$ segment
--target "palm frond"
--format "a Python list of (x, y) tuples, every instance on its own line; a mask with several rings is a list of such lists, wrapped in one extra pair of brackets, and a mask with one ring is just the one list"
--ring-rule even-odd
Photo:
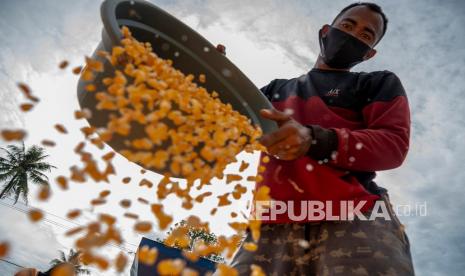
[(0, 194), (0, 199), (5, 197), (9, 195), (10, 193), (14, 191), (14, 187), (17, 185), (17, 181), (16, 183), (18, 176), (16, 175), (15, 174), (11, 180), (4, 186), (1, 193)]
[(21, 188), (22, 191), (21, 191), (23, 199), (26, 205), (28, 204), (28, 197), (29, 187), (26, 182), (26, 185), (22, 186), (22, 190)]
[(28, 174), (30, 179), (34, 184), (38, 184), (42, 185), (43, 184), (47, 184), (48, 182), (48, 177), (45, 175), (39, 172), (33, 171), (29, 171)]
[(49, 156), (45, 154), (45, 149), (41, 147), (34, 145), (27, 149), (23, 159), (29, 163), (36, 162), (37, 162)]
[(9, 160), (3, 157), (0, 157), (0, 164), (5, 165), (11, 165), (11, 160)]
[(8, 171), (9, 170), (15, 167), (13, 167), (13, 166), (9, 164), (3, 163), (0, 162), (0, 172)]
[(56, 167), (47, 163), (43, 162), (39, 162), (37, 163), (31, 163), (27, 165), (28, 168), (37, 170), (42, 171), (46, 171), (50, 172), (52, 168), (56, 168)]
[(10, 170), (5, 173), (0, 174), (0, 182), (8, 181), (8, 179), (9, 179), (18, 171), (14, 170)]
[(11, 152), (16, 156), (23, 156), (25, 153), (25, 147), (23, 142), (21, 145), (22, 146), (18, 146), (13, 144), (7, 146), (7, 149)]
[(4, 151), (9, 159), (9, 162), (13, 164), (18, 164), (19, 162), (19, 160), (20, 156), (16, 156), (11, 152), (7, 149), (3, 148), (0, 148), (0, 149)]
[(18, 202), (19, 198), (19, 197), (21, 194), (21, 189), (15, 189), (14, 192), (14, 204), (16, 204)]
[(15, 199), (14, 204), (16, 204), (18, 200), (20, 195), (22, 194), (26, 205), (28, 204), (28, 200), (27, 198), (29, 189), (28, 186), (28, 178), (26, 173), (24, 172), (18, 174), (18, 182), (15, 187)]

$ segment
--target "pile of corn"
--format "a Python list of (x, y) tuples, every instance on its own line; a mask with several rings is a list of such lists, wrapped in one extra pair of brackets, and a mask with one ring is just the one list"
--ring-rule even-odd
[[(114, 67), (122, 69), (115, 71), (114, 77), (103, 79), (107, 91), (95, 91), (99, 109), (115, 111), (119, 114), (109, 121), (106, 134), (109, 140), (111, 135), (131, 136), (131, 124), (139, 124), (144, 127), (146, 136), (139, 139), (126, 141), (127, 149), (122, 152), (125, 157), (147, 168), (157, 171), (169, 169), (171, 176), (179, 176), (192, 182), (196, 179), (202, 179), (202, 183), (208, 183), (212, 177), (222, 178), (226, 164), (236, 161), (235, 156), (244, 149), (250, 152), (261, 147), (257, 140), (262, 134), (260, 128), (251, 124), (248, 118), (234, 110), (231, 105), (222, 103), (215, 91), (209, 92), (194, 82), (195, 77), (190, 74), (186, 76), (172, 66), (172, 61), (160, 58), (153, 52), (150, 44), (140, 42), (133, 38), (128, 28), (122, 27), (124, 37), (121, 42), (122, 46), (113, 47), (111, 54), (100, 51), (99, 54), (107, 58)], [(88, 60), (86, 69), (83, 73), (85, 78), (91, 78), (89, 71), (101, 71), (103, 66), (100, 62)], [(205, 82), (205, 75), (199, 75), (199, 82)], [(88, 89), (93, 92), (94, 87), (90, 85)], [(161, 144), (169, 146), (160, 149)]]

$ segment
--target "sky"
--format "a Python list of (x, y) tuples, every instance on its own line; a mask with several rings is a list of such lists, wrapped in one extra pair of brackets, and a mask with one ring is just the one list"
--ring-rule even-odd
[[(377, 48), (378, 52), (375, 58), (356, 67), (354, 71), (390, 70), (399, 76), (407, 93), (412, 117), (412, 135), (408, 157), (401, 167), (394, 170), (380, 172), (376, 180), (379, 186), (387, 187), (394, 205), (427, 206), (427, 216), (419, 215), (401, 216), (411, 243), (412, 254), (417, 275), (461, 275), (465, 269), (465, 220), (462, 212), (465, 208), (464, 194), (465, 124), (465, 79), (465, 51), (464, 20), (465, 5), (462, 1), (404, 0), (376, 1), (382, 6), (389, 19), (388, 31)], [(91, 54), (100, 40), (102, 26), (99, 14), (100, 0), (67, 1), (49, 0), (2, 0), (0, 5), (0, 128), (25, 127), (29, 133), (27, 145), (37, 144), (44, 138), (60, 141), (56, 147), (48, 150), (50, 163), (59, 168), (50, 174), (51, 179), (67, 172), (69, 166), (78, 162), (71, 149), (80, 141), (79, 129), (86, 123), (73, 120), (72, 114), (78, 107), (76, 92), (77, 77), (56, 67), (63, 58), (69, 60), (72, 66), (82, 64), (84, 56)], [(323, 24), (330, 23), (339, 10), (353, 1), (276, 1), (227, 1), (223, 0), (161, 1), (150, 0), (155, 4), (174, 15), (214, 43), (226, 44), (227, 57), (259, 87), (276, 78), (291, 78), (309, 72), (319, 52), (317, 32)], [(117, 156), (114, 163), (118, 173), (109, 184), (93, 183), (73, 186), (67, 193), (55, 188), (52, 198), (46, 204), (35, 199), (35, 188), (31, 189), (29, 206), (20, 203), (12, 207), (9, 200), (0, 202), (0, 240), (10, 240), (13, 248), (8, 260), (24, 266), (46, 269), (49, 261), (58, 255), (57, 250), (68, 250), (73, 242), (62, 235), (67, 229), (92, 219), (96, 213), (110, 211), (120, 217), (122, 210), (116, 205), (120, 198), (140, 196), (153, 199), (155, 191), (137, 188), (137, 179), (145, 177), (156, 183), (161, 177), (154, 173), (139, 174), (139, 167)], [(177, 220), (193, 213), (211, 221), (212, 229), (218, 234), (232, 234), (223, 219), (231, 210), (220, 210), (214, 218), (204, 214), (213, 204), (208, 202), (187, 212), (179, 207), (179, 202), (170, 197), (164, 204)], [(18, 81), (28, 83), (41, 101), (30, 114), (21, 113), (17, 107), (24, 100), (15, 86)], [(126, 240), (123, 251), (132, 252), (141, 237), (133, 233), (131, 220), (120, 218), (119, 222)], [(88, 208), (88, 202), (104, 189), (111, 189), (111, 204), (92, 210)], [(46, 211), (46, 221), (36, 224), (30, 223), (22, 211), (35, 206)], [(63, 219), (70, 208), (86, 208), (85, 216), (76, 222)], [(135, 202), (131, 211), (139, 213), (143, 219), (152, 219), (143, 205)], [(54, 123), (63, 123), (70, 132), (66, 137), (53, 130)], [(249, 193), (233, 207), (246, 213), (246, 201), (251, 197), (249, 184)], [(0, 260), (0, 272), (11, 273), (17, 268)], [(125, 186), (118, 181), (125, 175), (135, 176), (132, 184)], [(210, 188), (217, 194), (229, 189), (219, 182)], [(257, 156), (253, 154), (241, 154), (240, 159), (256, 162)], [(110, 245), (108, 249), (112, 255), (122, 249)], [(112, 275), (97, 271), (93, 269), (94, 275)], [(154, 232), (150, 236), (163, 236), (163, 233)], [(237, 163), (228, 168), (234, 170)]]

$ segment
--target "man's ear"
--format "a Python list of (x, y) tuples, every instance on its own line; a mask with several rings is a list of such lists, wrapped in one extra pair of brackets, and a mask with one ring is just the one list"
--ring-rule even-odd
[(321, 33), (323, 37), (327, 35), (326, 34), (329, 32), (330, 28), (330, 25), (326, 24), (322, 26), (321, 29)]
[(370, 59), (375, 56), (377, 52), (376, 49), (370, 49), (364, 57), (363, 60), (365, 61)]

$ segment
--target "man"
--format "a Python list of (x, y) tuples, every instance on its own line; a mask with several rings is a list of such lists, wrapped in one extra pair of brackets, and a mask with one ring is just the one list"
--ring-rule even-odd
[[(372, 3), (355, 3), (343, 9), (330, 25), (324, 25), (319, 31), (320, 54), (314, 66), (307, 74), (291, 79), (275, 79), (261, 90), (273, 104), (275, 110), (262, 110), (262, 117), (278, 122), (279, 128), (276, 132), (263, 136), (261, 142), (267, 147), (270, 160), (260, 162), (266, 169), (256, 187), (269, 186), (272, 200), (293, 203), (293, 212), (276, 212), (274, 216), (264, 217), (257, 251), (251, 252), (241, 247), (235, 255), (230, 265), (242, 275), (249, 275), (252, 263), (258, 265), (268, 275), (414, 275), (409, 242), (402, 225), (392, 210), (386, 189), (380, 187), (373, 181), (376, 171), (394, 169), (402, 164), (408, 151), (410, 132), (410, 115), (407, 97), (399, 78), (390, 71), (363, 72), (357, 73), (349, 71), (357, 64), (374, 57), (376, 53), (375, 47), (385, 34), (388, 20), (380, 7)], [(349, 200), (364, 215), (371, 216), (377, 203), (384, 203), (389, 217), (364, 220), (357, 216), (352, 220), (344, 219)], [(319, 218), (308, 216), (303, 221), (294, 219), (306, 206), (298, 203), (310, 200), (324, 202), (325, 217)], [(245, 242), (253, 241), (249, 231)]]

